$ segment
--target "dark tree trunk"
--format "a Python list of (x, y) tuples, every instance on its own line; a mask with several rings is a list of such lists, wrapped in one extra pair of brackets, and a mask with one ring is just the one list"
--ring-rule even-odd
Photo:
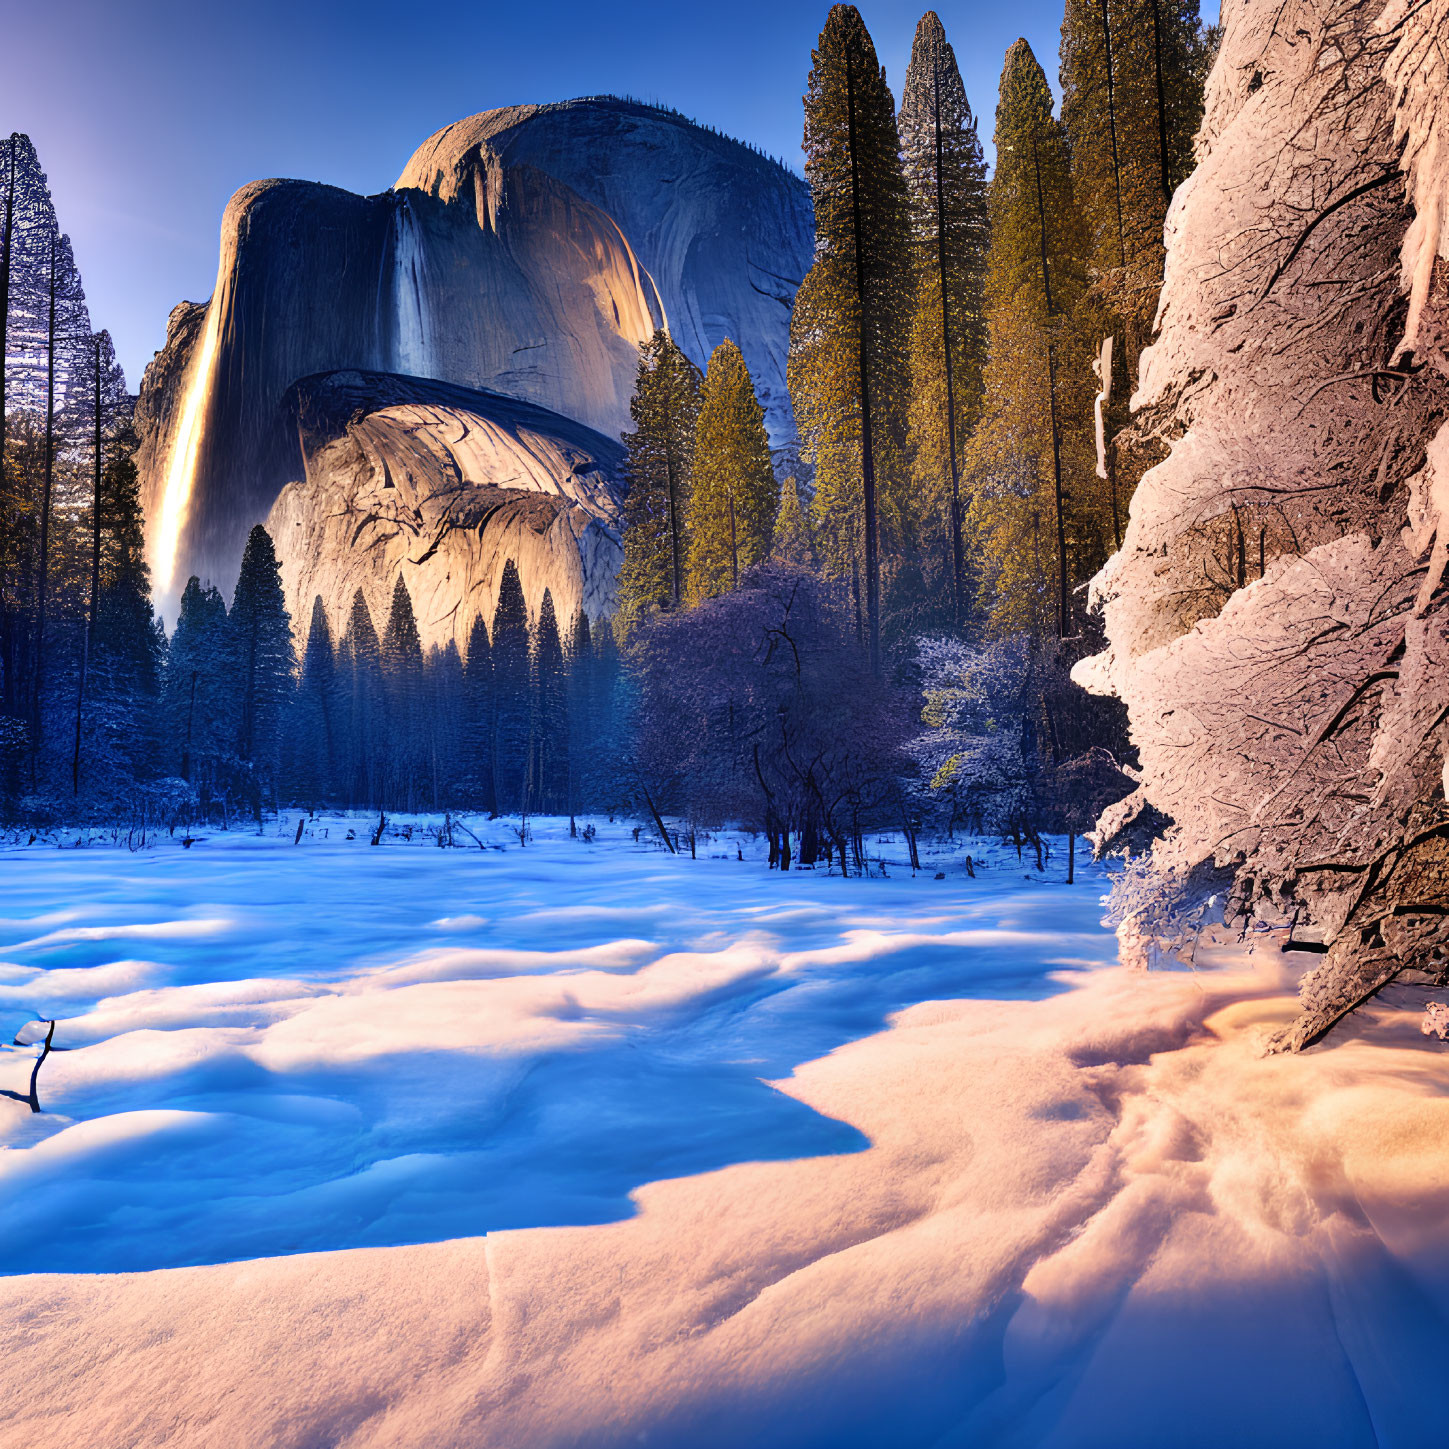
[(84, 702), (93, 635), (97, 616), (100, 581), (102, 490), (101, 366), (101, 344), (98, 336), (94, 341), (93, 444), (93, 509), (91, 579), (89, 603), (84, 634), (77, 691), (74, 746), (72, 766), (73, 794), (78, 795), (79, 789)]
[(1122, 208), (1121, 185), (1121, 170), (1115, 118), (1115, 92), (1109, 0), (1100, 0), (1104, 37), (1107, 89), (1107, 105), (1112, 156), (1117, 226), (1119, 242), (1119, 265), (1125, 266), (1125, 239)]
[(1152, 10), (1153, 38), (1161, 183), (1165, 204), (1171, 204), (1172, 186), (1170, 181), (1167, 136), (1166, 109), (1162, 62), (1160, 0), (1151, 0)]
[(49, 563), (49, 542), (55, 451), (55, 357), (57, 337), (57, 273), (59, 237), (52, 234), (48, 294), (47, 353), (47, 397), (44, 454), (44, 472), (37, 582), (36, 639), (33, 661), (31, 715), (32, 729), (32, 774), (40, 741), (42, 691), (47, 651), (46, 637)]
[(938, 52), (933, 63), (933, 112), (936, 161), (935, 180), (937, 211), (937, 259), (941, 296), (941, 327), (946, 393), (946, 408), (950, 486), (951, 564), (952, 569), (954, 621), (958, 630), (964, 628), (966, 612), (964, 554), (956, 432), (956, 416), (946, 257), (944, 163), (940, 113), (940, 57)]
[(1046, 238), (1046, 221), (1038, 152), (1033, 145), (1039, 220), (1040, 255), (1046, 310), (1048, 380), (1054, 475), (1054, 492), (1057, 536), (1059, 597), (1058, 606), (1058, 637), (1066, 638), (1069, 632), (1070, 602), (1067, 576), (1060, 432), (1056, 393), (1056, 369), (1051, 330), (1054, 308), (1052, 299)]
[(852, 193), (852, 216), (858, 308), (858, 363), (861, 416), (861, 444), (865, 561), (865, 606), (868, 653), (872, 670), (878, 673), (880, 669), (880, 594), (879, 551), (876, 486), (872, 436), (869, 367), (869, 311), (867, 297), (856, 122), (852, 50), (847, 55), (847, 129), (851, 163)]

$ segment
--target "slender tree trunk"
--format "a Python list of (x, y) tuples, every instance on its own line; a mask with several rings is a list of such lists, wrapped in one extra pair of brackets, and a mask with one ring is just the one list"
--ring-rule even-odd
[(1161, 183), (1165, 204), (1171, 204), (1172, 190), (1169, 173), (1165, 96), (1162, 63), (1160, 0), (1151, 0), (1152, 12), (1154, 56)]
[(43, 492), (37, 586), (36, 644), (33, 670), (32, 717), (32, 777), (40, 741), (42, 688), (47, 649), (46, 626), (49, 562), (49, 540), (54, 466), (55, 380), (57, 273), (59, 236), (52, 233), (49, 275), (47, 340), (47, 393)]
[(182, 777), (189, 782), (191, 781), (191, 749), (198, 671), (193, 669), (191, 673), (190, 690), (190, 698), (187, 723), (187, 728), (182, 760)]
[(1058, 620), (1059, 637), (1066, 638), (1069, 631), (1069, 594), (1067, 577), (1064, 517), (1064, 495), (1062, 479), (1060, 432), (1056, 393), (1054, 346), (1051, 331), (1054, 309), (1052, 300), (1046, 239), (1046, 223), (1038, 152), (1034, 142), (1033, 149), (1039, 217), (1040, 257), (1046, 306), (1047, 352), (1051, 433), (1052, 438), (1059, 583)]
[[(679, 503), (677, 492), (672, 443), (666, 442), (665, 459), (671, 550), (671, 604), (676, 611), (679, 607), (682, 595), (683, 550)], [(671, 430), (673, 421), (671, 416)]]
[(12, 133), (8, 143), (8, 172), (6, 190), (3, 237), (0, 237), (0, 484), (3, 484), (6, 452), (8, 376), (7, 360), (8, 322), (13, 246), (14, 215), (16, 184), (16, 135)]
[(89, 603), (84, 634), (76, 701), (75, 736), (72, 766), (73, 794), (78, 795), (79, 787), (84, 700), (87, 683), (89, 658), (97, 615), (100, 580), (102, 460), (101, 397), (101, 343), (98, 335), (94, 340), (93, 413), (93, 502), (91, 580)]
[(1107, 89), (1107, 104), (1113, 167), (1117, 227), (1119, 242), (1119, 265), (1125, 267), (1125, 239), (1122, 208), (1121, 170), (1115, 118), (1115, 90), (1111, 26), (1109, 12), (1109, 0), (1099, 0), (1104, 34)]
[(847, 55), (847, 127), (852, 179), (852, 216), (858, 308), (858, 363), (861, 410), (861, 453), (865, 546), (865, 605), (869, 659), (872, 672), (880, 672), (880, 581), (876, 483), (872, 440), (868, 344), (868, 319), (853, 76), (853, 52)]
[(950, 484), (951, 560), (952, 565), (954, 618), (958, 631), (965, 625), (965, 577), (956, 429), (956, 416), (946, 254), (946, 240), (943, 143), (940, 112), (940, 57), (937, 53), (933, 65), (933, 109), (936, 160), (935, 177), (937, 220), (937, 259), (941, 298), (941, 327), (944, 367)]
[(732, 588), (737, 588), (739, 579), (736, 518), (735, 501), (732, 492), (729, 501), (729, 512), (731, 559), (731, 572)]

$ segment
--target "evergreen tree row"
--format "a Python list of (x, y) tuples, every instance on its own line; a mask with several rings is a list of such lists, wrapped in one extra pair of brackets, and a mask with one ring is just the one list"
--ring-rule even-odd
[(608, 630), (595, 637), (585, 613), (576, 613), (564, 638), (548, 590), (531, 625), (517, 567), (506, 561), (491, 626), (479, 615), (470, 628), (465, 659), (453, 643), (423, 651), (407, 585), (397, 578), (381, 634), (361, 590), (356, 591), (346, 620), (334, 631), (320, 597), (314, 600), (298, 667), (272, 543), (260, 525), (251, 531), (230, 613), (216, 590), (189, 580), (171, 645), (162, 704), (163, 770), (192, 784), (207, 818), (243, 798), (251, 810), (287, 802), (306, 806), (410, 811), (464, 809), (523, 815), (610, 808), (617, 797), (608, 763), (617, 669)]
[[(1083, 638), (1081, 588), (1120, 541), (1132, 484), (1147, 460), (1118, 460), (1112, 436), (1121, 423), (1162, 277), (1162, 222), (1173, 187), (1187, 175), (1211, 42), (1192, 0), (1069, 0), (1062, 29), (1063, 116), (1055, 116), (1046, 75), (1024, 39), (1007, 52), (996, 109), (996, 170), (988, 183), (976, 122), (940, 18), (929, 11), (918, 26), (897, 112), (867, 29), (853, 5), (832, 7), (814, 54), (805, 97), (804, 149), (816, 216), (816, 254), (792, 314), (789, 382), (805, 460), (814, 469), (811, 513), (821, 565), (855, 595), (862, 639), (879, 670), (882, 632), (891, 645), (944, 625), (958, 634), (1030, 632), (1043, 648)], [(1104, 438), (1093, 434), (1097, 392), (1106, 392)]]
[(617, 628), (625, 640), (652, 614), (693, 606), (737, 587), (745, 573), (769, 557), (777, 543), (805, 559), (811, 547), (794, 479), (783, 488), (776, 481), (761, 407), (741, 351), (729, 338), (715, 348), (703, 377), (662, 328), (643, 348), (631, 408), (632, 430), (625, 434), (627, 496), (624, 509), (624, 559), (620, 577)]
[(129, 399), (107, 332), (93, 332), (82, 283), (68, 238), (61, 232), (44, 173), (29, 138), (16, 132), (0, 144), (0, 586), (0, 802), (107, 796), (125, 789), (145, 767), (148, 743), (135, 724), (149, 715), (158, 685), (163, 640), (151, 612)]

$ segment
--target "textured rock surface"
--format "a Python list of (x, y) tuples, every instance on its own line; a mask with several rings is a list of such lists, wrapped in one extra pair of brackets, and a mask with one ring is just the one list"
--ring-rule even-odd
[(645, 106), (597, 98), (550, 105), (501, 108), (460, 121), (429, 138), (408, 161), (396, 189), (415, 188), (446, 200), (478, 194), (483, 178), (498, 168), (530, 167), (558, 180), (615, 221), (658, 290), (673, 338), (701, 368), (726, 335), (740, 344), (764, 407), (772, 446), (793, 442), (794, 426), (785, 382), (789, 316), (795, 292), (812, 260), (814, 236), (809, 195), (802, 180), (741, 144)]
[(1168, 219), (1169, 253), (1156, 344), (1144, 355), (1136, 429), (1171, 446), (1137, 491), (1125, 543), (1093, 585), (1106, 617), (1109, 651), (1078, 667), (1081, 680), (1126, 700), (1143, 765), (1142, 797), (1179, 822), (1158, 849), (1160, 863), (1180, 871), (1211, 860), (1237, 871), (1237, 898), (1245, 910), (1292, 907), (1332, 944), (1325, 964), (1305, 981), (1306, 1017), (1284, 1040), (1300, 1046), (1375, 982), (1408, 965), (1441, 971), (1449, 873), (1434, 857), (1448, 828), (1441, 788), (1449, 667), (1440, 519), (1449, 488), (1437, 467), (1449, 394), (1449, 318), (1443, 238), (1446, 0), (1382, 4), (1335, 0), (1252, 0), (1231, 10), (1211, 80), (1196, 172), (1178, 193)]
[(142, 468), (155, 580), (165, 606), (193, 570), (229, 586), (246, 532), (301, 469), (285, 396), (301, 377), (348, 368), (409, 374), (509, 393), (615, 436), (625, 427), (639, 344), (667, 317), (681, 344), (700, 365), (725, 334), (741, 344), (767, 404), (773, 442), (785, 447), (794, 436), (783, 382), (790, 303), (809, 259), (813, 233), (805, 183), (756, 153), (666, 112), (610, 98), (485, 113), (438, 133), (408, 164), (394, 191), (369, 199), (308, 181), (259, 181), (236, 193), (223, 220), (217, 288), (204, 313), (188, 304), (142, 383)]
[(343, 630), (355, 591), (362, 589), (380, 634), (386, 621), (394, 580), (401, 575), (410, 591), (424, 648), (452, 640), (465, 652), (468, 632), (479, 613), (491, 624), (505, 561), (518, 563), (531, 616), (536, 618), (545, 588), (551, 591), (559, 618), (567, 622), (580, 606), (594, 618), (612, 613), (614, 582), (621, 556), (617, 526), (619, 445), (572, 421), (509, 397), (396, 375), (345, 371), (302, 380), (288, 396), (305, 460), (305, 480), (284, 487), (266, 519), (280, 555), (284, 585), (295, 617), (304, 622), (314, 596), (321, 595), (335, 632)]

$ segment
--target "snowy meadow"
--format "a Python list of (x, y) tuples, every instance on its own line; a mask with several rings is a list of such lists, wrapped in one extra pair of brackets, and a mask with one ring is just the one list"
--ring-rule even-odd
[[(929, 998), (1046, 996), (1060, 967), (1111, 961), (1115, 942), (1098, 924), (1103, 874), (1089, 868), (1072, 888), (1043, 879), (996, 846), (973, 881), (958, 856), (913, 878), (898, 841), (883, 845), (887, 877), (847, 883), (824, 872), (770, 876), (753, 838), (720, 835), (689, 860), (603, 820), (592, 843), (569, 839), (566, 821), (538, 820), (524, 848), (506, 820), (470, 823), (485, 848), (435, 849), (428, 819), (395, 820), (381, 849), (370, 848), (371, 820), (314, 820), (294, 847), (291, 821), (133, 852), (104, 847), (10, 851), (0, 874), (0, 1002), (7, 1042), (30, 1016), (57, 1020), (55, 1047), (37, 1081), (44, 1113), (0, 1102), (0, 1271), (118, 1272), (317, 1250), (436, 1241), (509, 1228), (602, 1222), (630, 1215), (629, 1192), (644, 1183), (748, 1161), (855, 1152), (868, 1145), (858, 1128), (812, 1110), (770, 1084), (804, 1062), (882, 1028), (889, 1013)], [(1, 1086), (23, 1092), (32, 1066), (33, 1051), (0, 1058)]]
[(43, 1113), (0, 1100), (1, 1446), (580, 1446), (1158, 1446), (1169, 1422), (1179, 1444), (1438, 1445), (1437, 1366), (1449, 1350), (1448, 1058), (1398, 1000), (1363, 1012), (1329, 1045), (1295, 1058), (1263, 1056), (1265, 1035), (1294, 1013), (1293, 971), (1274, 938), (1204, 946), (1192, 971), (1124, 970), (1100, 921), (1105, 872), (1082, 861), (1070, 887), (1057, 849), (1040, 874), (1009, 849), (958, 846), (913, 876), (893, 841), (873, 841), (871, 877), (769, 872), (754, 838), (726, 833), (676, 857), (606, 821), (592, 843), (545, 819), (524, 848), (505, 822), (471, 822), (482, 843), (441, 850), (418, 819), (371, 848), (369, 821), (318, 818), (293, 845), (295, 818), (257, 835), (236, 831), (150, 849), (10, 847), (0, 869), (4, 1003), (13, 1029), (34, 1014), (58, 1020), (39, 1084)]

